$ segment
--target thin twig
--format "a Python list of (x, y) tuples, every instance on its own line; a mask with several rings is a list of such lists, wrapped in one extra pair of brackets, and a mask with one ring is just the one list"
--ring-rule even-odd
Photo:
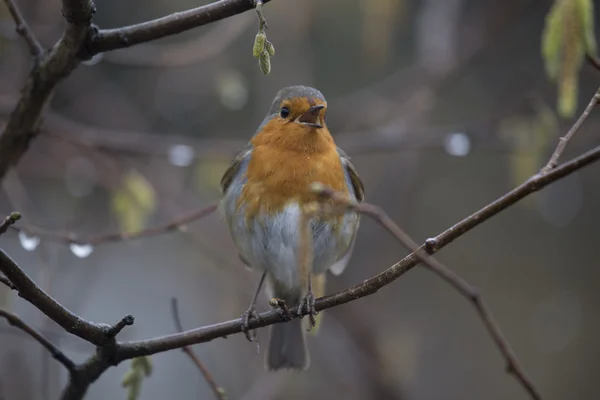
[(27, 324), (16, 315), (0, 308), (0, 316), (6, 319), (10, 325), (20, 329), (38, 342), (48, 350), (54, 358), (66, 367), (69, 372), (75, 371), (75, 363), (70, 359), (59, 349), (35, 329)]
[(22, 36), (26, 43), (32, 56), (37, 60), (42, 56), (44, 49), (35, 36), (23, 17), (19, 9), (13, 0), (4, 0), (7, 7), (16, 25), (16, 32), (21, 36)]
[(548, 163), (542, 168), (541, 172), (545, 173), (557, 166), (560, 157), (565, 149), (568, 142), (581, 127), (592, 111), (600, 102), (600, 86), (583, 112), (565, 135), (559, 138), (558, 144)]
[[(220, 0), (213, 3), (188, 10), (171, 14), (157, 19), (121, 28), (100, 30), (91, 39), (85, 49), (85, 56), (90, 56), (99, 53), (132, 46), (179, 33), (242, 13), (249, 10), (254, 9), (254, 2), (250, 0)], [(263, 0), (264, 4), (270, 0)]]
[[(341, 214), (352, 211), (363, 214), (373, 219), (382, 226), (405, 247), (413, 252), (423, 264), (451, 285), (463, 296), (472, 303), (494, 342), (507, 363), (507, 371), (514, 376), (527, 391), (533, 399), (542, 400), (541, 395), (519, 362), (488, 307), (486, 303), (477, 291), (461, 277), (425, 252), (432, 247), (426, 245), (421, 247), (404, 231), (379, 207), (366, 203), (357, 203), (344, 194), (320, 185), (313, 185), (313, 190), (325, 199), (332, 198), (336, 204), (342, 205)], [(316, 212), (320, 214), (331, 215), (330, 210), (322, 208)]]
[(160, 235), (181, 228), (189, 223), (203, 218), (214, 212), (217, 208), (217, 204), (212, 204), (185, 214), (169, 222), (132, 233), (124, 233), (120, 232), (85, 238), (80, 237), (73, 233), (55, 232), (33, 226), (29, 226), (11, 227), (12, 230), (25, 232), (29, 235), (61, 242), (95, 246), (106, 243), (128, 241)]
[(20, 213), (16, 212), (13, 212), (5, 218), (0, 224), (0, 235), (4, 234), (8, 229), (11, 225), (15, 224), (21, 217)]
[[(192, 348), (188, 346), (184, 346), (181, 350), (188, 356), (200, 371), (206, 381), (213, 392), (217, 400), (226, 400), (227, 398), (225, 390), (217, 383), (210, 372), (195, 353)], [(179, 315), (178, 304), (177, 298), (173, 297), (171, 300), (172, 317), (173, 317), (174, 324), (178, 332), (184, 332)]]

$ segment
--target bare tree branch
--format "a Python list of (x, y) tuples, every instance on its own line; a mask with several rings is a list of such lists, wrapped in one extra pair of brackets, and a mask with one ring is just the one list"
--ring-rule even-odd
[(57, 83), (71, 73), (78, 65), (81, 59), (89, 58), (95, 54), (126, 47), (175, 34), (241, 13), (255, 7), (254, 0), (222, 0), (186, 11), (176, 13), (150, 21), (122, 28), (102, 30), (92, 29), (90, 20), (95, 12), (95, 4), (90, 0), (62, 0), (62, 9), (67, 25), (62, 38), (33, 68), (22, 90), (22, 95), (10, 116), (9, 120), (0, 136), (0, 182), (11, 166), (16, 165), (26, 151), (30, 143), (38, 134), (40, 117)]
[(534, 400), (542, 400), (541, 395), (527, 375), (502, 332), (487, 304), (475, 288), (454, 272), (434, 258), (426, 253), (431, 250), (431, 239), (421, 247), (404, 231), (390, 219), (388, 215), (379, 207), (366, 203), (359, 203), (351, 200), (344, 194), (318, 184), (313, 186), (314, 191), (321, 196), (332, 199), (342, 207), (337, 210), (329, 210), (322, 207), (326, 205), (321, 203), (321, 208), (313, 212), (318, 215), (343, 214), (348, 211), (354, 211), (368, 216), (374, 220), (382, 226), (405, 247), (413, 252), (423, 264), (451, 285), (463, 296), (472, 303), (494, 342), (507, 363), (507, 372), (513, 375), (531, 396)]
[(98, 324), (87, 321), (68, 310), (40, 288), (1, 248), (0, 251), (0, 269), (8, 279), (16, 288), (20, 297), (25, 299), (68, 332), (85, 340), (97, 346), (100, 346), (114, 340), (114, 333), (116, 328), (105, 324)]
[(39, 227), (31, 226), (22, 227), (10, 226), (11, 230), (22, 231), (30, 235), (71, 244), (72, 243), (81, 244), (98, 245), (111, 242), (129, 241), (163, 234), (174, 230), (179, 229), (188, 224), (203, 218), (214, 212), (217, 208), (217, 204), (214, 203), (209, 205), (187, 213), (169, 222), (132, 233), (114, 233), (86, 238), (78, 237), (76, 234), (68, 232), (63, 233), (49, 231)]
[[(100, 30), (96, 33), (86, 45), (84, 50), (87, 57), (103, 52), (128, 47), (179, 33), (242, 13), (255, 8), (255, 0), (221, 0), (213, 3), (188, 10), (171, 14), (157, 19), (121, 28)], [(270, 0), (266, 0), (262, 3), (266, 3)]]
[(160, 44), (150, 43), (125, 50), (104, 53), (104, 60), (115, 64), (162, 68), (180, 67), (200, 63), (217, 56), (223, 52), (242, 35), (253, 22), (251, 18), (242, 18), (222, 22), (203, 35), (183, 43), (171, 44)]
[[(181, 350), (187, 355), (200, 371), (206, 381), (213, 392), (217, 400), (224, 400), (227, 398), (224, 390), (215, 380), (210, 372), (195, 353), (190, 346), (184, 346)], [(181, 333), (184, 331), (181, 322), (179, 314), (177, 298), (172, 298), (171, 305), (173, 318), (176, 329)]]
[(35, 329), (27, 324), (16, 315), (0, 308), (0, 316), (6, 319), (10, 325), (17, 327), (37, 341), (49, 351), (54, 358), (62, 364), (69, 372), (73, 372), (76, 367), (75, 363), (70, 359), (59, 349)]
[(37, 60), (41, 57), (44, 51), (43, 47), (41, 45), (24, 19), (19, 9), (13, 0), (5, 0), (6, 5), (11, 15), (15, 22), (16, 26), (16, 32), (21, 36), (22, 36), (26, 43), (32, 56)]
[(575, 123), (569, 130), (565, 136), (559, 138), (558, 144), (555, 150), (547, 164), (543, 167), (542, 172), (545, 172), (555, 167), (558, 163), (560, 157), (564, 151), (568, 142), (581, 127), (592, 111), (600, 102), (600, 86), (587, 106)]
[(77, 54), (81, 46), (87, 38), (94, 7), (92, 2), (88, 0), (63, 0), (63, 13), (67, 21), (67, 26), (61, 39), (33, 68), (21, 92), (22, 96), (11, 114), (9, 120), (0, 136), (0, 181), (3, 179), (9, 168), (17, 163), (26, 151), (31, 141), (37, 136), (40, 117), (56, 84), (62, 79), (69, 75), (79, 62)]

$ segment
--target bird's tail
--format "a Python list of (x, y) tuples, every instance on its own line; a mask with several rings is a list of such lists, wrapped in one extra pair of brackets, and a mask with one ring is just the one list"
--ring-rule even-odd
[(269, 342), (265, 358), (267, 370), (291, 369), (302, 370), (306, 370), (310, 363), (310, 358), (306, 344), (305, 331), (302, 324), (302, 320), (298, 319), (294, 319), (288, 322), (276, 324), (271, 327)]

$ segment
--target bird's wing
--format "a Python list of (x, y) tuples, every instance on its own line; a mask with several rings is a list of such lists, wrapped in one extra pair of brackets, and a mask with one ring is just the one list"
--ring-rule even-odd
[(349, 157), (343, 150), (338, 147), (337, 150), (342, 162), (345, 172), (347, 180), (352, 188), (354, 192), (355, 197), (358, 202), (362, 202), (364, 199), (364, 186), (362, 181), (356, 170)]
[(249, 143), (236, 155), (231, 164), (224, 173), (221, 179), (220, 184), (222, 194), (225, 194), (233, 181), (242, 172), (242, 168), (250, 158), (252, 150), (252, 145)]
[[(252, 149), (252, 146), (249, 142), (235, 157), (232, 161), (231, 165), (227, 169), (224, 173), (221, 179), (220, 184), (222, 194), (225, 195), (225, 194), (233, 182), (237, 179), (244, 173), (245, 167), (250, 158)], [(251, 269), (251, 266), (243, 256), (238, 252), (239, 258), (246, 267)]]
[[(354, 196), (358, 202), (362, 202), (364, 199), (364, 185), (349, 157), (343, 150), (338, 147), (337, 150), (340, 156), (345, 173), (347, 182), (350, 187), (354, 193)], [(351, 257), (355, 242), (357, 229), (356, 229), (351, 240), (350, 244), (347, 249), (335, 263), (329, 269), (332, 274), (338, 276), (344, 271)], [(357, 222), (357, 227), (358, 229), (358, 220)]]

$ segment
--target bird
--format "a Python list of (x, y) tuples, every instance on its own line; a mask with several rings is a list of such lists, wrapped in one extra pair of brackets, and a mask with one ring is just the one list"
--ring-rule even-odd
[[(248, 325), (250, 319), (256, 317), (255, 304), (266, 276), (268, 298), (280, 299), (288, 307), (298, 306), (299, 316), (304, 309), (311, 317), (317, 313), (314, 309), (315, 294), (323, 295), (326, 271), (338, 276), (344, 271), (352, 255), (360, 222), (360, 215), (353, 211), (331, 217), (312, 217), (309, 222), (309, 232), (312, 237), (312, 258), (308, 272), (299, 260), (300, 219), (304, 205), (317, 201), (317, 195), (309, 187), (316, 182), (346, 195), (353, 201), (362, 202), (364, 198), (364, 185), (348, 155), (336, 145), (325, 121), (327, 102), (320, 90), (306, 86), (287, 86), (277, 93), (266, 116), (247, 144), (235, 157), (224, 173), (220, 183), (222, 196), (219, 205), (219, 211), (226, 224), (241, 261), (250, 268), (262, 272), (260, 283), (249, 309), (243, 315), (243, 329), (249, 340)], [(270, 371), (284, 369), (305, 371), (310, 366), (310, 359), (302, 320), (298, 318), (270, 326), (269, 342), (265, 354), (265, 368)]]

